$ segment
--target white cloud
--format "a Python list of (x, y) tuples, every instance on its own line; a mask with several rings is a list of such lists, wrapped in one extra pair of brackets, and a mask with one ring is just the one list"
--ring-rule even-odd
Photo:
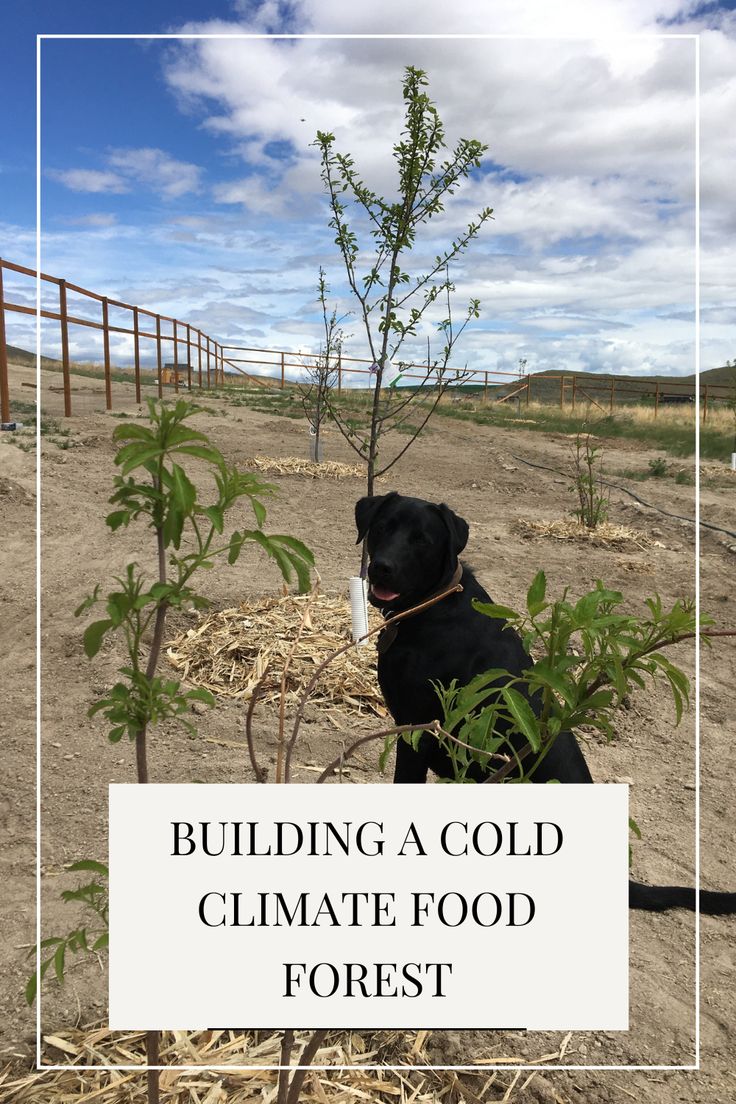
[(73, 225), (94, 228), (103, 228), (115, 226), (118, 220), (115, 213), (96, 212), (98, 213), (90, 213), (86, 215), (66, 220)]
[[(325, 264), (341, 310), (353, 305), (340, 282), (341, 264), (325, 215), (316, 152), (310, 145), (318, 128), (335, 131), (337, 148), (352, 153), (366, 183), (389, 196), (395, 184), (391, 147), (402, 125), (400, 78), (406, 63), (425, 67), (450, 143), (467, 134), (489, 143), (490, 172), (468, 184), (417, 242), (416, 263), (419, 268), (483, 205), (492, 205), (496, 218), (454, 272), (460, 303), (475, 294), (483, 301), (482, 322), (468, 333), (461, 355), (478, 364), (529, 357), (530, 367), (592, 367), (598, 370), (692, 371), (694, 283), (694, 50), (692, 40), (628, 37), (629, 33), (701, 32), (702, 80), (702, 268), (704, 301), (723, 313), (704, 319), (704, 349), (714, 364), (734, 355), (727, 322), (735, 316), (728, 237), (734, 226), (730, 120), (736, 113), (734, 17), (707, 9), (693, 19), (695, 0), (570, 0), (556, 7), (545, 0), (494, 0), (493, 6), (461, 0), (450, 9), (435, 0), (376, 0), (370, 5), (345, 5), (343, 0), (273, 0), (235, 4), (241, 21), (208, 21), (177, 29), (222, 33), (278, 30), (339, 33), (502, 33), (540, 36), (524, 40), (321, 39), (286, 41), (227, 38), (184, 43), (167, 51), (163, 74), (180, 104), (223, 156), (208, 163), (215, 207), (192, 206), (189, 215), (127, 240), (126, 259), (147, 275), (138, 291), (158, 308), (203, 320), (222, 337), (260, 333), (257, 343), (288, 347), (320, 340), (314, 309), (314, 280), (319, 263)], [(167, 198), (203, 194), (203, 171), (155, 149), (114, 150), (104, 165), (128, 187), (143, 186)], [(182, 277), (175, 287), (160, 278), (166, 263), (182, 272), (206, 272), (213, 285)], [(162, 255), (150, 261), (151, 243)]]
[(200, 191), (202, 170), (194, 164), (174, 159), (161, 149), (149, 148), (110, 149), (105, 158), (108, 168), (104, 170), (84, 169), (48, 170), (47, 175), (72, 190), (90, 193), (129, 193), (136, 183), (166, 199), (170, 199)]
[(129, 191), (127, 183), (119, 174), (108, 171), (80, 169), (57, 170), (49, 169), (47, 175), (73, 191), (92, 193), (112, 193), (119, 194)]
[(259, 215), (285, 215), (287, 204), (287, 198), (283, 189), (275, 188), (269, 188), (267, 183), (256, 176), (251, 176), (240, 180), (219, 184), (214, 187), (213, 194), (216, 201), (225, 204), (242, 204), (247, 210)]
[(194, 164), (175, 159), (160, 149), (152, 148), (128, 148), (111, 150), (107, 159), (112, 168), (166, 198), (174, 198), (200, 190), (202, 170)]

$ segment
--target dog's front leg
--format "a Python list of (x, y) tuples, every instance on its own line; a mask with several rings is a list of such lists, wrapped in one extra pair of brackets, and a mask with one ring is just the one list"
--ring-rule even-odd
[(397, 744), (394, 783), (407, 783), (422, 784), (426, 783), (428, 770), (427, 757), (420, 745), (420, 749), (415, 751), (407, 741), (400, 737)]

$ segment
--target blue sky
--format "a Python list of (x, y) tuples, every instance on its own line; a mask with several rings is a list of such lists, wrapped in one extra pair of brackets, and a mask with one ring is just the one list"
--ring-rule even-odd
[[(326, 216), (313, 140), (317, 129), (332, 129), (374, 189), (389, 194), (393, 186), (391, 147), (401, 126), (400, 74), (407, 63), (425, 68), (451, 143), (466, 135), (489, 143), (487, 163), (416, 246), (417, 271), (485, 204), (494, 207), (494, 220), (454, 272), (458, 314), (471, 295), (482, 299), (482, 317), (462, 340), (457, 366), (513, 368), (523, 356), (530, 369), (687, 373), (694, 368), (694, 42), (655, 36), (667, 30), (702, 35), (703, 228), (703, 368), (735, 356), (728, 234), (733, 225), (727, 136), (736, 107), (731, 76), (736, 58), (731, 5), (693, 5), (680, 0), (602, 0), (593, 6), (571, 0), (553, 13), (541, 0), (498, 0), (490, 27), (487, 6), (465, 0), (450, 17), (436, 0), (398, 5), (385, 0), (350, 11), (336, 0), (178, 3), (71, 3), (15, 3), (12, 31), (0, 46), (6, 84), (18, 93), (2, 146), (2, 255), (27, 264), (35, 258), (35, 33), (189, 33), (225, 36), (192, 40), (46, 40), (42, 46), (42, 263), (45, 270), (87, 287), (189, 321), (224, 342), (307, 351), (318, 348), (321, 324), (314, 303), (318, 269), (322, 264), (340, 311), (352, 308)], [(535, 41), (244, 39), (243, 33), (409, 33), (485, 32), (563, 36)], [(73, 355), (96, 356), (90, 330), (72, 330)], [(8, 340), (29, 345), (28, 325), (13, 319)], [(354, 355), (366, 355), (354, 318), (346, 324)], [(23, 296), (22, 281), (9, 281), (6, 296)], [(45, 352), (55, 353), (55, 333), (48, 327)], [(433, 326), (409, 352), (420, 355)], [(123, 340), (114, 351), (119, 360), (130, 354)]]

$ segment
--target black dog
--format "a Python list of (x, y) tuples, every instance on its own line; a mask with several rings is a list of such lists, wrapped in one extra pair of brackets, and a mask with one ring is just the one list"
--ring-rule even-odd
[[(472, 600), (491, 601), (468, 566), (457, 559), (468, 541), (468, 524), (443, 503), (439, 505), (393, 493), (359, 499), (355, 511), (359, 543), (367, 537), (369, 557), (369, 600), (387, 617), (410, 608), (460, 582), (463, 590), (384, 631), (379, 638), (378, 679), (387, 704), (397, 724), (427, 724), (442, 719), (441, 705), (432, 683), (465, 685), (476, 675), (496, 667), (518, 676), (532, 664), (516, 631), (499, 619), (491, 619), (473, 609)], [(398, 741), (394, 783), (425, 783), (429, 769), (441, 777), (452, 777), (451, 759), (431, 733), (424, 733), (416, 750), (404, 740)], [(573, 733), (561, 733), (533, 776), (535, 782), (589, 783), (593, 780), (582, 752)], [(695, 908), (695, 890), (679, 887), (651, 887), (630, 882), (630, 907), (658, 910), (674, 907)], [(736, 894), (702, 892), (700, 903), (702, 912), (717, 913), (736, 912)], [(488, 774), (479, 763), (469, 777), (481, 782)], [(517, 751), (526, 742), (519, 737)]]

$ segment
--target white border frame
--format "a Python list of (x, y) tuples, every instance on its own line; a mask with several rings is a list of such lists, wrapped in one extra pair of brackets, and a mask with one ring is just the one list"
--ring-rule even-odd
[[(695, 1063), (678, 1065), (582, 1065), (533, 1063), (529, 1064), (409, 1065), (364, 1064), (360, 1065), (312, 1065), (308, 1067), (271, 1065), (100, 1065), (42, 1064), (41, 1059), (41, 986), (39, 982), (36, 1000), (36, 1069), (40, 1071), (70, 1070), (123, 1071), (239, 1072), (307, 1068), (317, 1070), (443, 1070), (486, 1072), (498, 1070), (533, 1071), (699, 1071), (701, 1067), (700, 987), (700, 638), (695, 635), (695, 933)], [(240, 33), (90, 34), (38, 34), (36, 38), (36, 268), (41, 273), (41, 43), (45, 40), (71, 39), (76, 40), (192, 40), (215, 39), (250, 40), (266, 39), (289, 40), (311, 39), (362, 40), (472, 40), (597, 41), (593, 35), (477, 34), (291, 34)], [(691, 40), (694, 45), (694, 133), (695, 175), (694, 290), (695, 324), (695, 614), (699, 623), (700, 609), (700, 341), (701, 332), (700, 299), (700, 33), (617, 33), (604, 36), (608, 40)], [(36, 708), (37, 730), (36, 767), (36, 970), (40, 979), (41, 903), (41, 498), (40, 402), (36, 411), (36, 581), (37, 591), (36, 614)], [(37, 275), (36, 348), (37, 392), (41, 386), (41, 280)]]

